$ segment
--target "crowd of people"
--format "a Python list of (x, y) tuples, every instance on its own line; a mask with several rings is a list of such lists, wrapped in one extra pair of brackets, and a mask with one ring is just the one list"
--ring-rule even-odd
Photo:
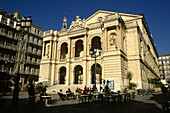
[[(98, 93), (98, 91), (97, 86), (96, 88), (93, 84), (93, 87), (87, 87), (85, 84), (84, 89), (79, 88), (77, 87), (75, 91), (77, 94), (85, 94)], [(69, 87), (66, 91), (67, 92), (63, 94), (63, 90), (61, 88), (60, 91), (58, 93), (62, 95), (66, 94), (67, 96), (71, 96), (72, 92), (73, 93), (70, 89)], [(108, 87), (108, 83), (102, 91), (103, 92), (110, 93), (110, 88)]]

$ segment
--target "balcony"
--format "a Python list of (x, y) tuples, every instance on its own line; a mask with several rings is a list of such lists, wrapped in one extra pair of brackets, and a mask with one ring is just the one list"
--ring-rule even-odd
[(17, 38), (10, 34), (4, 33), (5, 32), (0, 32), (0, 35), (10, 39), (14, 39), (17, 40)]
[(17, 49), (13, 46), (11, 46), (0, 44), (0, 47), (6, 49), (7, 49), (15, 51)]
[(15, 71), (10, 71), (12, 70), (8, 71), (7, 69), (0, 69), (0, 72), (6, 73), (10, 75), (15, 75)]
[(29, 71), (23, 71), (22, 74), (35, 75), (39, 75), (39, 72)]
[(37, 56), (41, 56), (41, 53), (35, 51), (29, 50), (28, 49), (27, 53), (32, 54)]
[(35, 62), (37, 61), (26, 60), (25, 63), (29, 64), (38, 65), (41, 63), (39, 61)]

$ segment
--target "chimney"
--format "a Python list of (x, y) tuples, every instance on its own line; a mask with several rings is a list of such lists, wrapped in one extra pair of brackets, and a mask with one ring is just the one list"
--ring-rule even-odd
[(20, 15), (20, 12), (16, 11), (15, 13), (14, 11), (14, 18), (19, 19)]

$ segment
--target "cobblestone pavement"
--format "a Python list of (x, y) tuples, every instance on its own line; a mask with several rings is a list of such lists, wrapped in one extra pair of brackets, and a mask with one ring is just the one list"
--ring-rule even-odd
[(52, 95), (52, 97), (53, 103), (48, 106), (39, 105), (35, 104), (34, 105), (30, 105), (28, 101), (28, 96), (26, 92), (20, 92), (19, 101), (19, 106), (17, 107), (13, 107), (9, 106), (11, 105), (12, 95), (10, 94), (5, 95), (7, 96), (0, 96), (0, 112), (3, 113), (86, 113), (84, 112), (89, 113), (164, 113), (164, 112), (161, 105), (162, 98), (162, 94), (160, 93), (155, 93), (151, 95), (145, 96), (136, 96), (135, 99), (133, 99), (129, 101), (126, 103), (106, 103), (98, 102), (84, 103), (78, 104), (80, 103), (76, 100), (62, 101), (58, 101), (58, 96), (56, 95)]

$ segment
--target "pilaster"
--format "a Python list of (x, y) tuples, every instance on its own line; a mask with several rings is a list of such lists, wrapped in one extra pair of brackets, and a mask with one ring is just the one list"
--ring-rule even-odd
[(51, 40), (50, 42), (50, 48), (49, 59), (53, 58), (52, 57), (52, 50), (53, 50), (52, 46), (53, 42)]

